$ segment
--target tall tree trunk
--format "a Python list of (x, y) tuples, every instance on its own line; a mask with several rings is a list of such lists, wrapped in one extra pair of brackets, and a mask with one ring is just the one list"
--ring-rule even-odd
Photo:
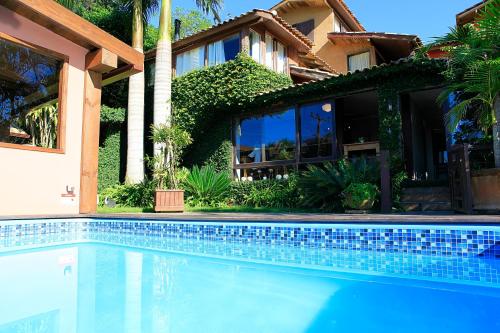
[(500, 168), (500, 95), (497, 95), (495, 101), (494, 106), (496, 121), (494, 125), (493, 126), (493, 147), (495, 162), (495, 166), (496, 168)]
[[(144, 181), (144, 88), (145, 84), (144, 77), (144, 73), (141, 72), (134, 75), (129, 78), (128, 106), (128, 117), (127, 121), (128, 125), (127, 139), (128, 137), (127, 152), (126, 183), (135, 184)], [(143, 52), (143, 32), (144, 30), (142, 18), (142, 0), (134, 0), (133, 11), (132, 47), (138, 51)]]
[[(171, 96), (172, 74), (172, 59), (171, 36), (171, 0), (162, 0), (160, 15), (159, 30), (159, 38), (156, 53), (155, 73), (154, 96), (154, 124), (157, 125), (167, 123), (169, 122), (172, 114), (171, 109)], [(161, 145), (155, 144), (155, 155), (161, 153)]]

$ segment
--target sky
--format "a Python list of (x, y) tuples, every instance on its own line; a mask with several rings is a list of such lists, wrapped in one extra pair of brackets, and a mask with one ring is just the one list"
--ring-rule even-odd
[[(392, 32), (412, 34), (416, 34), (425, 42), (431, 41), (433, 37), (445, 34), (450, 26), (455, 25), (455, 14), (479, 2), (479, 0), (345, 0), (358, 19), (369, 32)], [(223, 18), (234, 17), (255, 8), (269, 9), (280, 0), (225, 0), (222, 14)], [(173, 7), (195, 8), (195, 0), (173, 0)], [(151, 23), (156, 23), (154, 18)]]

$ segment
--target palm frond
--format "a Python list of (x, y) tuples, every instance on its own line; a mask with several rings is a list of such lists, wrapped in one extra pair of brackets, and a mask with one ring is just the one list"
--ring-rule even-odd
[(222, 8), (223, 2), (223, 0), (196, 0), (196, 4), (198, 8), (199, 8), (206, 14), (212, 14), (217, 22), (218, 24), (222, 21), (220, 16), (219, 13)]

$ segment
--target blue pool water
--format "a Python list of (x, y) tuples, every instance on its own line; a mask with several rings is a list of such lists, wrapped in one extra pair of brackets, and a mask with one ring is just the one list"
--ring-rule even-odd
[[(175, 239), (162, 243), (163, 250), (140, 249), (135, 247), (113, 245), (106, 234), (101, 234), (100, 241), (60, 240), (63, 245), (19, 250), (27, 241), (17, 241), (18, 250), (0, 253), (0, 333), (64, 333), (125, 332), (129, 333), (192, 332), (350, 332), (427, 332), (500, 332), (500, 286), (488, 277), (499, 269), (498, 259), (421, 257), (410, 254), (300, 249), (253, 244), (237, 244), (229, 248), (220, 242)], [(432, 267), (438, 278), (434, 279), (432, 272), (423, 275), (426, 267)], [(464, 278), (479, 272), (483, 272), (472, 282)], [(133, 235), (136, 242), (144, 244), (147, 240)], [(438, 271), (454, 270), (448, 277)], [(349, 262), (342, 267), (338, 262)], [(463, 272), (457, 276), (455, 269)]]

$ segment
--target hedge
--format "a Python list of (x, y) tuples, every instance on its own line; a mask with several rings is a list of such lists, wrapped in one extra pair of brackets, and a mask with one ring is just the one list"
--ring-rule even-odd
[(124, 147), (125, 141), (125, 118), (126, 110), (122, 108), (111, 108), (104, 105), (101, 108), (100, 142), (99, 149), (98, 178), (98, 191), (100, 192), (104, 189), (120, 183), (123, 179), (124, 171), (124, 162), (125, 151)]

